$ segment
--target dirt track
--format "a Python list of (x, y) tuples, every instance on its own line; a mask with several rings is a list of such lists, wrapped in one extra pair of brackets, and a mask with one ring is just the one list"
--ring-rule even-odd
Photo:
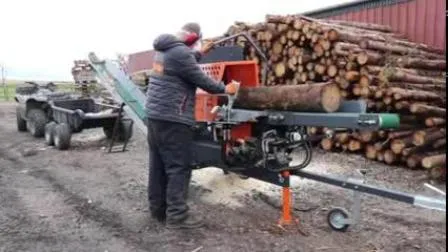
[[(362, 222), (345, 233), (331, 231), (326, 222), (326, 213), (333, 206), (350, 207), (350, 195), (344, 190), (303, 180), (295, 192), (295, 207), (307, 210), (294, 212), (302, 221), (302, 228), (311, 234), (305, 237), (296, 231), (281, 232), (275, 225), (280, 213), (260, 198), (259, 193), (280, 197), (279, 191), (252, 180), (241, 180), (232, 176), (224, 176), (212, 169), (196, 172), (190, 195), (193, 207), (207, 219), (207, 227), (193, 231), (169, 231), (148, 217), (146, 196), (147, 168), (146, 142), (143, 136), (135, 133), (126, 153), (106, 154), (102, 147), (106, 144), (101, 131), (87, 131), (75, 136), (71, 151), (58, 151), (45, 145), (43, 139), (34, 139), (27, 133), (18, 133), (16, 129), (14, 103), (0, 103), (0, 251), (307, 251), (446, 251), (446, 221), (445, 214), (369, 196), (363, 196)], [(366, 169), (368, 181), (375, 180), (386, 186), (406, 191), (432, 195), (421, 186), (427, 180), (424, 172), (406, 170), (399, 168), (388, 168), (379, 164), (367, 162), (360, 157), (317, 153), (309, 169), (324, 172), (353, 175), (354, 167)]]

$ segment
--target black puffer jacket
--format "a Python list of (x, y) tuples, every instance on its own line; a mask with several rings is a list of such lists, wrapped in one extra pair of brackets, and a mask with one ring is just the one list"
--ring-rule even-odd
[(194, 125), (194, 117), (195, 97), (196, 89), (200, 88), (210, 93), (224, 93), (225, 87), (223, 84), (215, 81), (206, 75), (200, 68), (198, 64), (198, 56), (188, 47), (174, 36), (165, 34), (158, 37), (154, 42), (154, 48), (156, 52), (153, 69), (149, 79), (149, 83), (147, 91), (147, 99), (146, 106), (148, 118), (176, 122), (190, 125)]

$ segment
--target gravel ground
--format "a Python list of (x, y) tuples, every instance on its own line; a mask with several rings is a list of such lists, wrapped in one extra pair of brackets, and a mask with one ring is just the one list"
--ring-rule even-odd
[[(107, 143), (100, 130), (89, 130), (74, 136), (71, 150), (59, 151), (45, 145), (43, 139), (35, 139), (27, 133), (19, 133), (16, 129), (14, 103), (0, 103), (0, 251), (305, 251), (446, 251), (446, 218), (444, 213), (422, 209), (405, 204), (370, 196), (363, 196), (361, 224), (352, 227), (345, 233), (334, 232), (327, 226), (326, 213), (334, 206), (351, 207), (351, 195), (348, 191), (306, 180), (300, 180), (294, 188), (294, 215), (300, 219), (300, 228), (309, 234), (304, 236), (293, 227), (282, 230), (275, 225), (281, 213), (271, 203), (279, 200), (280, 189), (255, 180), (242, 180), (235, 176), (224, 176), (221, 171), (212, 168), (194, 172), (190, 196), (192, 211), (206, 218), (207, 227), (192, 231), (169, 231), (148, 217), (146, 196), (147, 174), (147, 146), (144, 136), (136, 132), (128, 147), (129, 151), (123, 153), (107, 154), (104, 147)], [(411, 171), (396, 167), (387, 167), (377, 163), (368, 162), (358, 156), (335, 154), (324, 154), (317, 151), (309, 169), (318, 172), (354, 176), (356, 168), (365, 169), (367, 182), (409, 192), (413, 192), (430, 196), (434, 195), (424, 189), (423, 183), (430, 182), (423, 171)], [(445, 188), (445, 184), (433, 183), (440, 188)]]

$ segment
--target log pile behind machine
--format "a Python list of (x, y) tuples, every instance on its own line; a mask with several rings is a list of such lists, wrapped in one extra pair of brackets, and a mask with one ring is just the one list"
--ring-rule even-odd
[[(338, 86), (340, 95), (347, 100), (366, 100), (368, 112), (385, 113), (400, 113), (402, 123), (400, 129), (392, 131), (362, 132), (352, 132), (342, 129), (308, 128), (308, 134), (320, 137), (319, 146), (328, 151), (344, 151), (364, 154), (368, 159), (381, 161), (391, 165), (404, 165), (413, 169), (428, 169), (430, 175), (436, 178), (445, 178), (446, 153), (446, 82), (445, 78), (446, 62), (444, 52), (419, 43), (410, 42), (403, 36), (393, 32), (390, 27), (383, 25), (331, 20), (319, 20), (297, 15), (267, 15), (264, 22), (253, 24), (235, 22), (223, 36), (229, 36), (244, 32), (248, 33), (258, 44), (267, 56), (270, 69), (266, 78), (266, 86), (288, 85), (295, 86), (321, 85), (330, 82)], [(239, 45), (245, 48), (245, 59), (258, 61), (261, 70), (265, 63), (261, 61), (253, 47), (248, 46), (243, 37), (238, 37), (234, 40), (223, 45)], [(306, 95), (297, 99), (311, 99)], [(258, 104), (262, 109), (266, 104)], [(257, 104), (249, 104), (252, 108)]]

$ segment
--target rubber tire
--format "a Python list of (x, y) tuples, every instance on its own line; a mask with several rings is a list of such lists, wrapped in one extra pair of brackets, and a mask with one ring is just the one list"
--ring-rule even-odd
[(342, 208), (334, 208), (328, 213), (327, 218), (327, 222), (330, 227), (334, 230), (340, 232), (346, 232), (347, 230), (350, 226), (350, 224), (345, 224), (342, 226), (336, 226), (333, 222), (332, 220), (334, 215), (338, 215), (342, 216), (346, 220), (350, 218), (349, 215), (348, 211)]
[(55, 128), (57, 125), (56, 123), (52, 121), (52, 122), (46, 124), (45, 129), (45, 141), (47, 145), (52, 146), (54, 145), (54, 142)]
[(56, 148), (60, 150), (65, 150), (69, 148), (70, 146), (71, 135), (71, 131), (69, 125), (64, 123), (63, 123), (56, 125), (54, 129), (54, 143)]
[(26, 120), (23, 119), (20, 112), (20, 110), (17, 106), (16, 110), (17, 126), (18, 131), (21, 132), (26, 132), (27, 130), (27, 124)]
[(45, 126), (48, 120), (46, 115), (44, 111), (40, 109), (30, 109), (27, 114), (28, 121), (27, 122), (27, 127), (29, 132), (35, 137), (39, 138), (44, 136), (45, 130)]

